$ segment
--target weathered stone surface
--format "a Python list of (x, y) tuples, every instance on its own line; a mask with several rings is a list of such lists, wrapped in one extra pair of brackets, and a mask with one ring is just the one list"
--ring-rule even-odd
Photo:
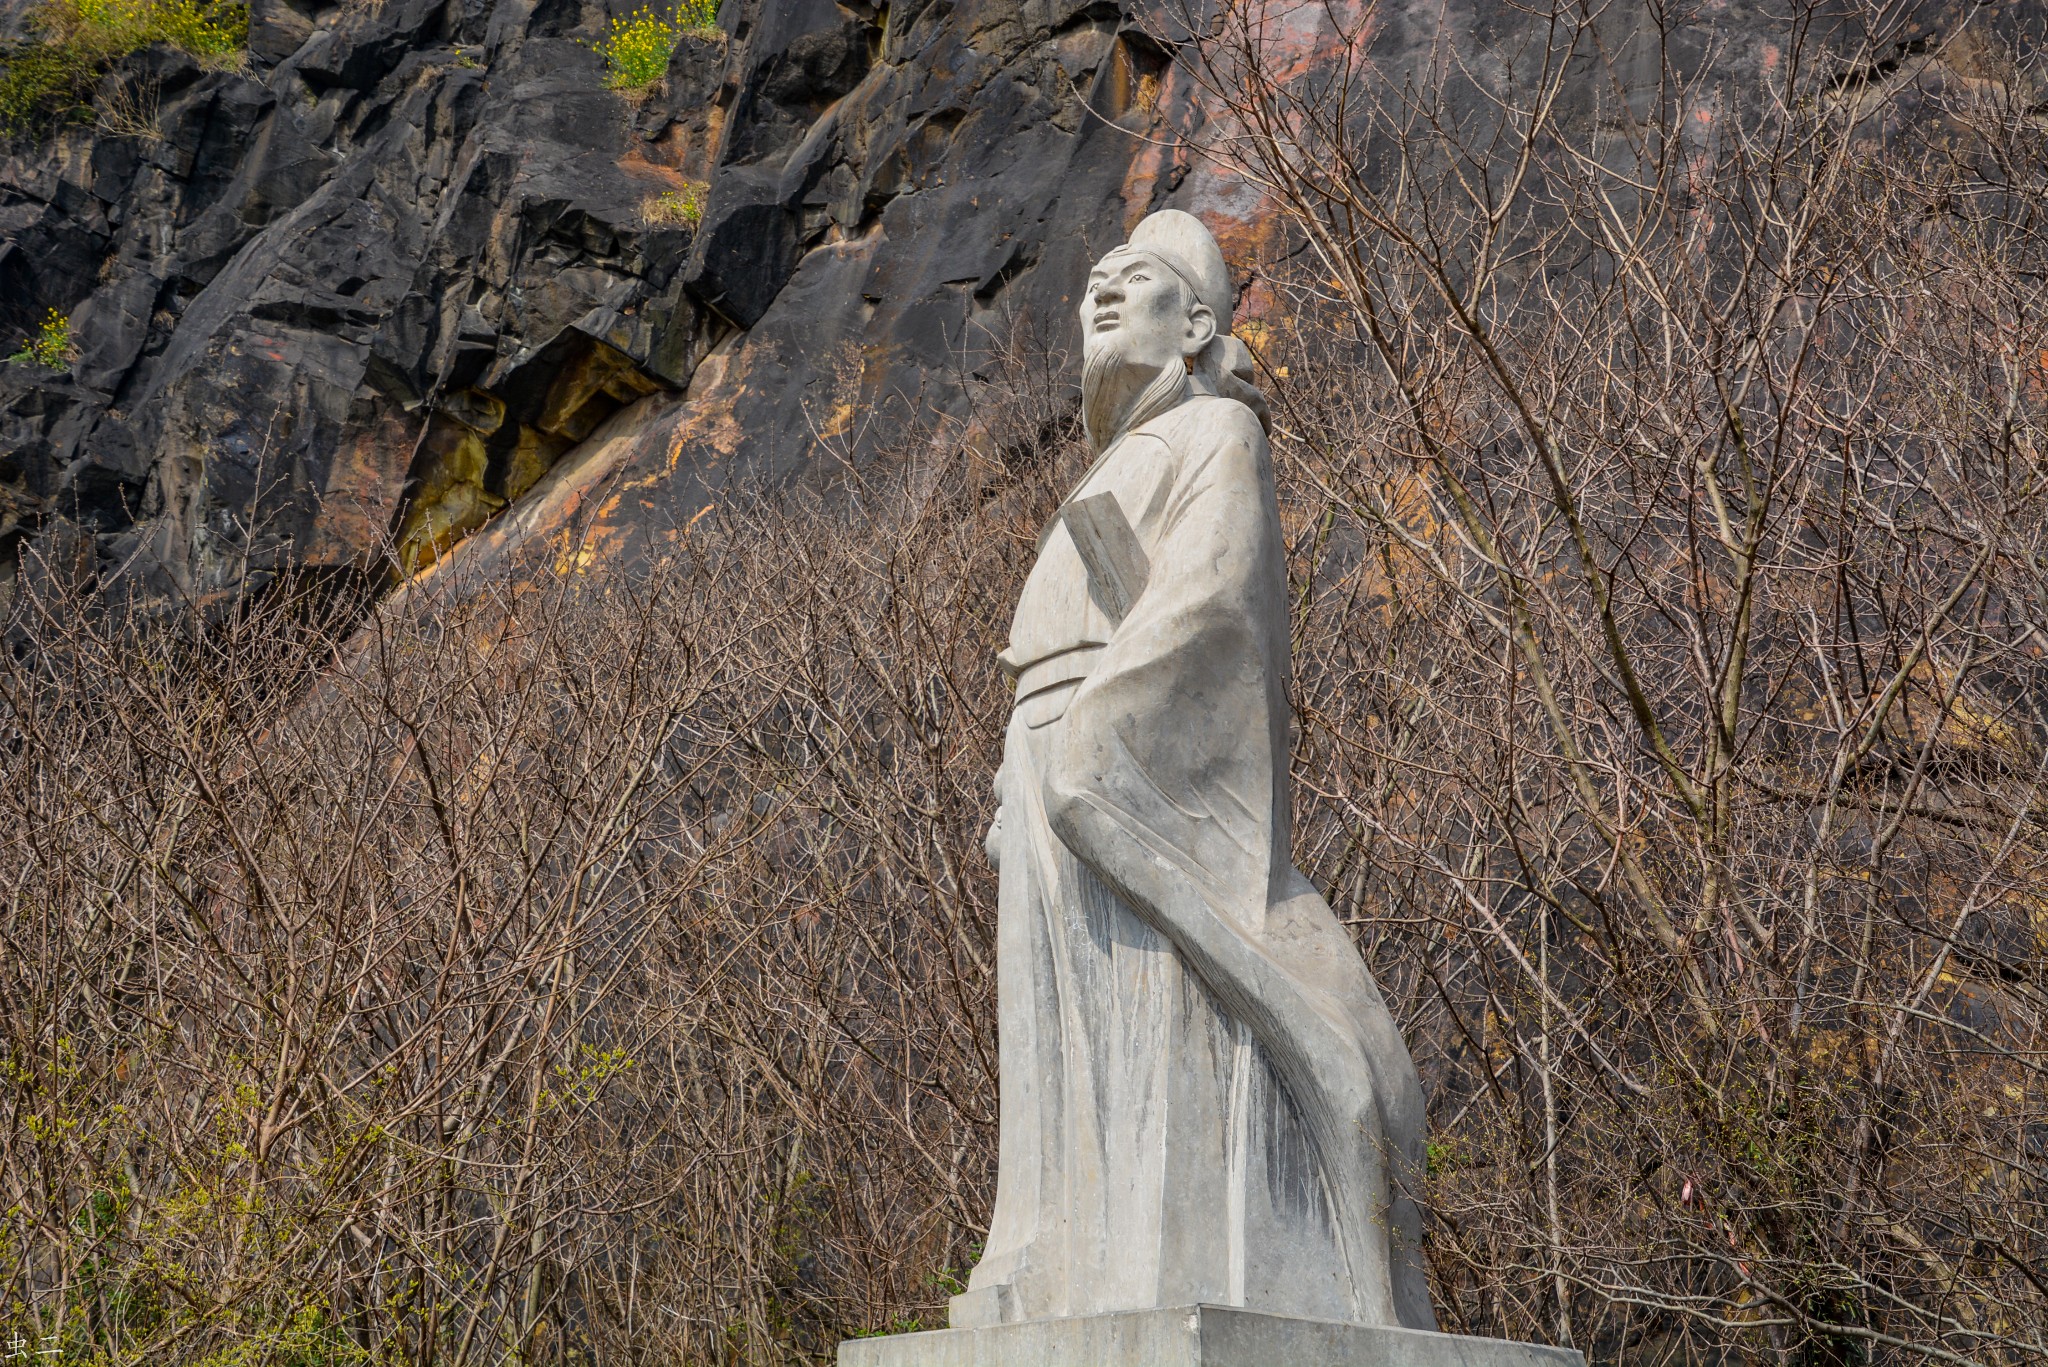
[(1583, 1367), (1583, 1356), (1572, 1350), (1498, 1340), (1383, 1327), (1374, 1328), (1262, 1314), (1208, 1305), (850, 1340), (839, 1347), (839, 1367)]
[(21, 337), (52, 307), (71, 317), (78, 358), (67, 374), (0, 365), (0, 542), (13, 544), (60, 519), (92, 530), (101, 574), (118, 573), (146, 593), (209, 597), (285, 562), (363, 566), (394, 535), (416, 564), (518, 496), (555, 460), (624, 403), (683, 384), (720, 323), (682, 291), (690, 227), (647, 223), (642, 205), (705, 174), (728, 41), (693, 37), (680, 46), (668, 78), (635, 104), (606, 89), (593, 41), (609, 16), (604, 4), (474, 6), (419, 0), (369, 7), (281, 2), (254, 8), (248, 75), (213, 70), (162, 46), (130, 56), (103, 84), (96, 106), (127, 111), (123, 121), (15, 137), (0, 165), (0, 337)]

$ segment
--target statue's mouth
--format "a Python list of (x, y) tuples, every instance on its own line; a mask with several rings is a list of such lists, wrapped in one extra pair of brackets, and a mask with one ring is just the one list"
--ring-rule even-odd
[(1118, 315), (1113, 311), (1103, 311), (1097, 313), (1093, 319), (1093, 327), (1098, 332), (1112, 329), (1118, 325)]

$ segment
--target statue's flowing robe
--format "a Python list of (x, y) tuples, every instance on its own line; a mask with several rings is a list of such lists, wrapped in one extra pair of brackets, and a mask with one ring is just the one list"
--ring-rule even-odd
[(1348, 1322), (1435, 1327), (1419, 1260), (1419, 1212), (1405, 1194), (1421, 1171), (1422, 1097), (1410, 1057), (1366, 969), (1333, 912), (1290, 862), (1288, 596), (1270, 456), (1258, 419), (1235, 400), (1198, 395), (1128, 433), (1107, 452), (1068, 501), (1113, 493), (1150, 564), (1145, 586), (1116, 625), (1064, 525), (1056, 519), (1020, 599), (1004, 661), (1018, 691), (998, 780), (1000, 1145), (998, 1198), (984, 1254), (953, 1312), (956, 1326), (1205, 1302)]

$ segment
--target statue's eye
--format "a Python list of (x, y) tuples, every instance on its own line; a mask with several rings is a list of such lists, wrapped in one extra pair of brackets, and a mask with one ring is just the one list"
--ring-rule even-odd
[(1140, 272), (1128, 277), (1131, 283), (1135, 283), (1143, 281), (1149, 281), (1151, 277), (1144, 273)]

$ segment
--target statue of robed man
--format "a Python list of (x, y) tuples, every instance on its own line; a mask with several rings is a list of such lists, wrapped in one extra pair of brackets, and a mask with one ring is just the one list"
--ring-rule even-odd
[(1017, 687), (988, 847), (999, 869), (1000, 1148), (998, 1197), (984, 1254), (951, 1313), (955, 1327), (1201, 1303), (1361, 1324), (1435, 1328), (1419, 1255), (1420, 1213), (1408, 1191), (1421, 1172), (1425, 1116), (1414, 1065), (1355, 946), (1289, 855), (1289, 601), (1264, 409), (1244, 343), (1228, 335), (1233, 291), (1213, 236), (1190, 214), (1156, 212), (1092, 270), (1082, 302), (1084, 424), (1098, 457), (1052, 522), (1022, 593), (1002, 665)]

